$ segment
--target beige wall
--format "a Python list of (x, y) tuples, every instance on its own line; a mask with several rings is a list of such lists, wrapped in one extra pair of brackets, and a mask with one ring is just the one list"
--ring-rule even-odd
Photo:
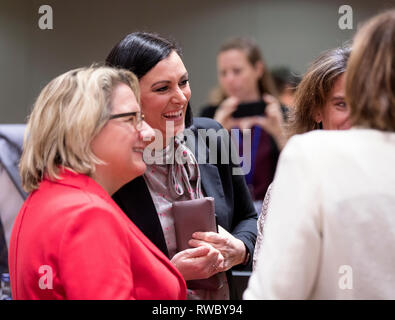
[[(347, 1), (279, 0), (275, 1), (241, 0), (128, 0), (57, 0), (0, 0), (0, 123), (24, 122), (34, 100), (43, 86), (54, 77), (69, 69), (102, 61), (115, 43), (127, 33), (140, 30), (157, 32), (174, 37), (184, 49), (184, 60), (190, 75), (192, 90), (192, 103), (195, 113), (206, 103), (209, 89), (216, 84), (215, 57), (217, 49), (223, 40), (234, 35), (247, 35), (255, 37), (261, 45), (269, 67), (286, 64), (292, 67), (295, 71), (304, 72), (309, 62), (321, 51), (339, 45), (352, 38), (358, 23), (383, 9), (395, 6), (395, 0), (359, 1)], [(339, 30), (338, 25), (338, 7), (343, 4), (350, 4), (354, 12), (354, 30)], [(39, 30), (38, 25), (38, 8), (44, 4), (49, 4), (53, 7), (54, 30)]]

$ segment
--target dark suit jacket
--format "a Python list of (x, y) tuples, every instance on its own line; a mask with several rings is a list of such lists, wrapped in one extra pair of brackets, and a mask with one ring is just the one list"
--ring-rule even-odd
[[(26, 125), (24, 124), (2, 124), (0, 127), (0, 163), (8, 175), (23, 199), (27, 199), (27, 195), (22, 187), (21, 180), (18, 169), (19, 160), (22, 152), (23, 138)], [(0, 218), (0, 273), (7, 272), (8, 270), (8, 252), (2, 223)], [(9, 192), (9, 190), (1, 190), (1, 192)]]
[(15, 186), (23, 198), (23, 199), (27, 199), (27, 193), (23, 190), (19, 173), (18, 168), (19, 161), (22, 153), (22, 149), (24, 133), (26, 126), (25, 124), (4, 124), (0, 126), (0, 162), (3, 166), (6, 171), (13, 182)]
[[(205, 157), (207, 164), (199, 164), (203, 191), (206, 196), (212, 196), (215, 200), (215, 210), (218, 224), (244, 242), (251, 256), (247, 268), (251, 266), (257, 231), (257, 215), (243, 175), (232, 175), (232, 169), (239, 167), (231, 162), (229, 163), (221, 164), (221, 154), (227, 152), (227, 157), (233, 159), (238, 158), (236, 149), (232, 150), (236, 153), (231, 158), (230, 151), (221, 148), (221, 140), (230, 143), (228, 131), (224, 129), (214, 120), (205, 118), (195, 118), (192, 126), (186, 130), (187, 144), (194, 153), (197, 159)], [(138, 177), (124, 186), (114, 194), (113, 198), (128, 216), (158, 248), (168, 256), (168, 253), (163, 233), (157, 213), (149, 191), (143, 177)], [(220, 134), (216, 135), (217, 164), (209, 164), (210, 150), (206, 147), (209, 145), (204, 135), (198, 129), (213, 129)], [(228, 276), (232, 297), (232, 280), (229, 271)], [(238, 268), (244, 268), (244, 266), (234, 266)]]

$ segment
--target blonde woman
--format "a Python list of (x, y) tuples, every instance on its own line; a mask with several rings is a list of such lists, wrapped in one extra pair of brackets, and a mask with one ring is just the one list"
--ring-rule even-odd
[(395, 9), (370, 19), (356, 34), (346, 73), (346, 100), (350, 109), (350, 120), (353, 126), (350, 130), (326, 131), (317, 130), (291, 138), (281, 155), (274, 183), (263, 245), (258, 258), (258, 263), (244, 295), (244, 299), (395, 299), (395, 195), (394, 191), (395, 177), (393, 167), (395, 157)]
[(154, 132), (145, 122), (139, 106), (139, 88), (137, 78), (130, 72), (104, 67), (94, 67), (72, 70), (52, 80), (40, 93), (29, 119), (20, 168), (23, 186), (30, 194), (20, 211), (13, 227), (10, 246), (10, 272), (13, 299), (183, 299), (186, 295), (185, 283), (181, 275), (165, 256), (147, 239), (112, 200), (111, 195), (126, 183), (144, 173), (146, 167), (142, 155), (146, 141), (153, 137)]

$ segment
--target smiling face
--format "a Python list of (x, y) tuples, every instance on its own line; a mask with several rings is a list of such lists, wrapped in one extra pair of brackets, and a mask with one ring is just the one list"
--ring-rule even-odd
[[(96, 165), (96, 179), (109, 193), (114, 192), (124, 184), (143, 174), (147, 168), (143, 160), (143, 151), (147, 142), (142, 140), (154, 136), (153, 131), (144, 121), (139, 131), (133, 126), (133, 119), (129, 116), (109, 120), (97, 135), (93, 139), (91, 145), (92, 150), (97, 157), (106, 163), (102, 165)], [(122, 83), (115, 86), (112, 95), (111, 102), (112, 108), (111, 115), (117, 114), (140, 111), (140, 108), (132, 89), (125, 84)]]
[[(184, 125), (186, 111), (191, 95), (187, 71), (179, 55), (174, 51), (167, 57), (159, 62), (148, 72), (140, 79), (141, 104), (145, 117), (146, 122), (153, 128), (158, 130), (162, 133), (165, 143), (170, 138), (184, 130), (185, 124)], [(166, 124), (174, 127), (174, 130), (170, 132), (166, 135)]]
[(217, 59), (217, 69), (218, 79), (221, 87), (225, 92), (227, 96), (232, 96), (236, 97), (241, 101), (250, 101), (259, 99), (258, 79), (263, 75), (263, 65), (261, 62), (257, 62), (255, 66), (249, 62), (246, 54), (243, 50), (235, 49), (231, 49), (219, 53)]
[(321, 110), (318, 111), (315, 117), (316, 122), (322, 122), (322, 126), (324, 130), (345, 130), (351, 128), (351, 123), (349, 120), (349, 115), (350, 111), (346, 104), (345, 99), (345, 74), (341, 74), (337, 79), (328, 97), (327, 101)]

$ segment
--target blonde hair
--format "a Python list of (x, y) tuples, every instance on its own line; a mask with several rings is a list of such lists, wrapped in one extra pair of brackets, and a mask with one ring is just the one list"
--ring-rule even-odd
[[(219, 50), (218, 54), (227, 51), (235, 49), (241, 51), (245, 53), (248, 61), (254, 68), (258, 62), (262, 62), (265, 67), (265, 70), (261, 78), (258, 79), (258, 88), (261, 95), (267, 93), (273, 96), (278, 97), (278, 93), (273, 79), (269, 71), (266, 67), (266, 64), (260, 49), (257, 43), (252, 38), (242, 37), (237, 37), (228, 40), (222, 44)], [(220, 104), (223, 100), (227, 98), (225, 91), (219, 86), (214, 88), (210, 94), (210, 103), (214, 105)]]
[(20, 172), (24, 189), (28, 192), (36, 190), (43, 179), (44, 175), (50, 179), (59, 179), (59, 172), (60, 166), (68, 168), (76, 172), (92, 176), (95, 170), (95, 165), (102, 163), (93, 153), (90, 146), (91, 141), (107, 122), (112, 108), (111, 103), (111, 95), (114, 87), (121, 82), (130, 87), (139, 102), (139, 90), (138, 81), (135, 75), (129, 71), (107, 67), (94, 66), (87, 68), (81, 68), (69, 71), (52, 80), (41, 92), (36, 101), (28, 122), (24, 140), (24, 146), (20, 164)]
[(350, 107), (350, 119), (354, 125), (386, 131), (395, 131), (395, 10), (390, 10), (379, 15), (369, 20), (357, 33), (354, 39), (353, 52), (350, 58), (346, 79), (346, 100)]
[(329, 97), (329, 95), (336, 81), (341, 75), (345, 73), (347, 64), (351, 51), (348, 46), (345, 46), (325, 51), (319, 55), (311, 64), (296, 89), (295, 96), (294, 108), (290, 110), (290, 113), (287, 126), (287, 134), (289, 137), (295, 134), (300, 134), (319, 128), (314, 118), (316, 111), (322, 109)]

